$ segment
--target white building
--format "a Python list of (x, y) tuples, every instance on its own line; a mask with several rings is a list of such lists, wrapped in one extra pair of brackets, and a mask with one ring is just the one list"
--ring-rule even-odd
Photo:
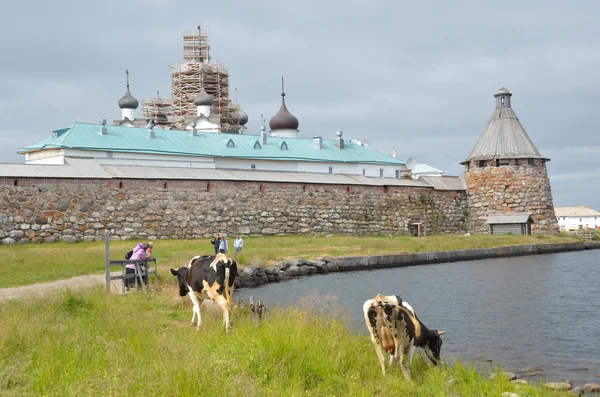
[(555, 207), (555, 212), (558, 222), (561, 231), (595, 229), (600, 229), (600, 212), (584, 206)]

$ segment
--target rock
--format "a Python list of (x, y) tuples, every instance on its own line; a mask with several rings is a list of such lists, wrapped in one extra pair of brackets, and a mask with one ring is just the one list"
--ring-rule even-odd
[(44, 237), (44, 242), (49, 243), (53, 243), (58, 239), (54, 236)]
[(300, 275), (300, 268), (297, 266), (290, 266), (286, 271), (287, 274), (292, 277), (296, 277)]
[(519, 371), (523, 373), (534, 372), (542, 372), (542, 369), (536, 366), (526, 366), (519, 369)]
[(500, 395), (503, 397), (519, 397), (516, 393), (508, 392), (504, 392)]
[(510, 381), (517, 379), (517, 375), (515, 373), (509, 372), (498, 372), (496, 373), (491, 373), (488, 378), (489, 380), (493, 380), (497, 377), (501, 377), (506, 379)]
[(511, 381), (513, 384), (522, 385), (526, 385), (530, 383), (527, 380), (523, 379), (515, 379)]
[(9, 233), (9, 237), (16, 239), (18, 238), (22, 238), (24, 235), (24, 231), (20, 230), (14, 230)]
[(570, 390), (572, 389), (572, 385), (571, 383), (567, 381), (562, 381), (564, 382), (544, 382), (543, 386), (554, 390), (565, 391)]
[(584, 390), (580, 387), (576, 387), (569, 391), (569, 394), (573, 395), (580, 396), (584, 394)]
[(588, 392), (599, 393), (600, 391), (600, 385), (593, 383), (588, 383), (584, 385), (582, 389), (583, 391)]
[(0, 214), (0, 223), (7, 223), (8, 221), (8, 216), (5, 214)]
[(279, 262), (274, 266), (280, 270), (284, 270), (288, 268), (290, 265), (291, 264), (287, 261), (283, 261)]
[(71, 235), (67, 235), (62, 237), (62, 241), (68, 243), (76, 243), (78, 241), (77, 237)]
[(8, 237), (9, 238), (4, 238), (2, 241), (3, 244), (8, 245), (12, 245), (16, 244), (16, 240), (12, 238)]
[(310, 271), (309, 266), (303, 265), (299, 267), (300, 271), (300, 275), (302, 276), (306, 276), (310, 274)]
[(17, 242), (20, 244), (26, 244), (30, 243), (30, 239), (28, 238), (22, 238)]

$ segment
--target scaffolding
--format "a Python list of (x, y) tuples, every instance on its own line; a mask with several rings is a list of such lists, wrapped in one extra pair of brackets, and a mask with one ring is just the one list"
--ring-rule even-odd
[(171, 65), (171, 87), (172, 91), (170, 100), (157, 98), (142, 100), (142, 112), (144, 116), (156, 119), (158, 115), (165, 115), (173, 128), (186, 129), (197, 116), (197, 109), (193, 102), (195, 98), (203, 89), (215, 98), (211, 110), (211, 119), (221, 126), (221, 132), (243, 132), (243, 127), (239, 126), (238, 106), (231, 102), (229, 94), (229, 70), (218, 62), (211, 62), (208, 30), (202, 30), (199, 25), (197, 29), (189, 30), (184, 29), (182, 33), (183, 59), (179, 64)]
[(143, 118), (148, 119), (152, 119), (156, 125), (167, 126), (172, 126), (173, 114), (172, 100), (168, 99), (160, 98), (157, 92), (157, 98), (144, 99), (141, 101)]
[(184, 29), (182, 34), (183, 40), (183, 62), (203, 63), (202, 62), (210, 63), (211, 59), (210, 54), (210, 48), (208, 30), (202, 30), (199, 25), (197, 29), (189, 30)]

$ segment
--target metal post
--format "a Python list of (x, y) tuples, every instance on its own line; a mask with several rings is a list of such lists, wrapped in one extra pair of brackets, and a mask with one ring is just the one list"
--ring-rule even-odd
[(106, 276), (105, 274), (106, 289), (110, 291), (110, 234), (109, 230), (105, 230), (105, 258)]

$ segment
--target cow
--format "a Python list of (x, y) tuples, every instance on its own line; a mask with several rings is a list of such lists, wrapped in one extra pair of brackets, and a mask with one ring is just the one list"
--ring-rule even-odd
[(177, 270), (171, 268), (171, 273), (177, 277), (179, 286), (179, 295), (183, 297), (188, 293), (193, 304), (193, 314), (191, 322), (192, 326), (195, 324), (195, 319), (197, 319), (197, 331), (200, 327), (201, 323), (200, 305), (204, 299), (211, 299), (217, 303), (222, 309), (226, 331), (231, 330), (230, 321), (230, 316), (232, 308), (232, 297), (234, 289), (234, 284), (237, 271), (237, 266), (236, 262), (225, 254), (219, 252), (217, 255), (209, 256), (197, 256), (191, 259), (187, 267), (182, 267)]
[[(386, 374), (384, 353), (389, 353), (389, 366), (393, 365), (394, 360), (398, 362), (405, 378), (410, 380), (410, 366), (416, 347), (422, 348), (433, 365), (441, 363), (440, 355), (442, 343), (441, 337), (446, 331), (429, 330), (418, 318), (413, 308), (398, 296), (386, 296), (378, 294), (374, 299), (369, 299), (364, 303), (363, 308), (366, 324), (377, 354), (383, 374)], [(403, 355), (407, 355), (407, 365), (403, 366)]]

